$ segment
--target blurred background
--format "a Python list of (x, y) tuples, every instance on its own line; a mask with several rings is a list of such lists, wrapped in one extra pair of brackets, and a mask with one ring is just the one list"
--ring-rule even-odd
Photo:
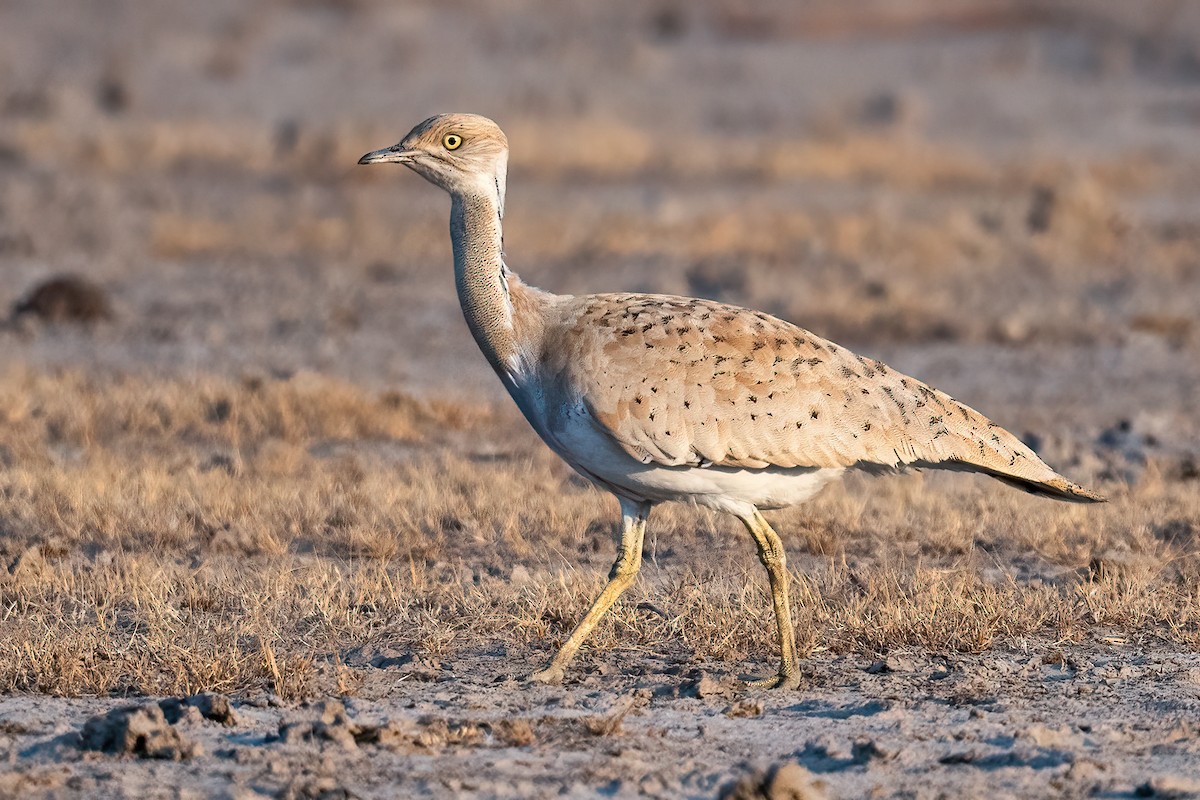
[[(314, 0), (57, 0), (0, 0), (0, 307), (24, 311), (0, 335), (0, 365), (67, 366), (88, 371), (287, 376), (308, 369), (369, 386), (498, 402), (503, 396), (458, 316), (451, 275), (446, 196), (405, 170), (355, 167), (360, 153), (392, 144), (420, 119), (440, 111), (472, 111), (496, 118), (513, 144), (506, 237), (509, 264), (529, 282), (557, 292), (640, 290), (699, 295), (759, 307), (928, 379), (1020, 428), (1132, 429), (1145, 439), (1197, 441), (1193, 404), (1200, 368), (1200, 5), (1184, 0), (873, 0), (858, 3), (719, 0), (590, 2)], [(56, 301), (31, 295), (40, 282), (64, 274), (83, 276), (97, 296)]]

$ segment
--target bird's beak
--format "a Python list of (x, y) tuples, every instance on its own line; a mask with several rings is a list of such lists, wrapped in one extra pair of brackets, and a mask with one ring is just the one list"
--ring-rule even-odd
[(391, 147), (373, 151), (364, 155), (359, 159), (358, 164), (365, 165), (384, 163), (410, 163), (416, 155), (415, 151), (405, 149), (399, 144)]

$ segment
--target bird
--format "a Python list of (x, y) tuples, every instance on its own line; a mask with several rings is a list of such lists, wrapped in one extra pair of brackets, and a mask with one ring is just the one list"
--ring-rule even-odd
[(678, 500), (728, 513), (739, 519), (755, 543), (771, 592), (779, 657), (777, 673), (751, 684), (783, 689), (802, 685), (788, 591), (789, 577), (783, 543), (761, 512), (801, 504), (850, 469), (879, 474), (907, 468), (931, 468), (981, 473), (1038, 495), (1081, 503), (1104, 502), (1104, 498), (1056, 473), (1018, 438), (977, 411), (918, 380), (767, 313), (705, 299), (642, 293), (558, 295), (525, 284), (506, 264), (503, 233), (509, 147), (505, 134), (493, 120), (470, 113), (434, 115), (417, 125), (395, 145), (362, 155), (358, 164), (402, 164), (449, 193), (454, 276), (461, 309), (474, 340), (533, 430), (571, 468), (618, 499), (622, 519), (616, 557), (606, 584), (547, 665), (529, 679), (558, 684), (589, 633), (638, 575), (648, 517), (654, 505)]

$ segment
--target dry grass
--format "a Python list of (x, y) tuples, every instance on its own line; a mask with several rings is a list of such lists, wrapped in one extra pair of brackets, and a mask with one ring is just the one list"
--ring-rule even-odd
[[(1041, 63), (1040, 36), (1021, 36), (983, 71), (959, 77), (933, 57), (895, 74), (847, 69), (848, 83), (807, 80), (777, 42), (806, 38), (795, 55), (820, 51), (822, 38), (1025, 24), (1043, 4), (1009, 1), (847, 12), (838, 4), (769, 3), (752, 11), (714, 0), (652, 14), (626, 4), (503, 10), (424, 2), (409, 17), (379, 3), (302, 1), (185, 31), (152, 14), (139, 38), (184, 37), (111, 70), (130, 95), (126, 112), (91, 108), (96, 72), (84, 53), (13, 73), (0, 140), (0, 254), (10, 279), (0, 286), (3, 307), (50, 268), (84, 271), (111, 291), (117, 319), (92, 337), (0, 331), (6, 364), (74, 363), (79, 373), (25, 368), (0, 375), (0, 688), (58, 693), (175, 692), (267, 686), (288, 697), (357, 685), (344, 654), (364, 643), (413, 649), (434, 660), (499, 644), (523, 648), (531, 663), (555, 646), (598, 590), (613, 550), (614, 502), (578, 481), (535, 440), (512, 410), (423, 401), (365, 386), (449, 387), (444, 364), (461, 364), (467, 387), (484, 366), (457, 361), (466, 345), (448, 272), (445, 200), (414, 176), (353, 165), (458, 91), (437, 81), (388, 105), (397, 75), (485, 77), (477, 110), (497, 114), (513, 144), (505, 248), (524, 278), (556, 291), (644, 290), (700, 294), (764, 309), (871, 352), (909, 342), (1028, 344), (1029, 363), (1079, 344), (1079, 358), (1107, 376), (1108, 349), (1194, 364), (1200, 344), (1200, 231), (1190, 210), (1200, 172), (1190, 150), (1154, 147), (1160, 128), (1135, 126), (1165, 99), (1134, 64), (1116, 76), (1147, 91), (1114, 93), (1089, 138), (1051, 103), (1061, 92), (1029, 96), (1050, 111), (999, 136), (941, 129), (957, 115), (1004, 108), (1015, 78), (1077, 92), (1091, 79)], [(1152, 462), (1129, 487), (1109, 479), (1106, 508), (1065, 507), (959, 475), (861, 480), (773, 518), (791, 548), (798, 632), (804, 651), (872, 652), (908, 645), (969, 652), (1032, 637), (1078, 640), (1099, 629), (1199, 646), (1200, 508), (1194, 468), (1158, 471)], [(623, 648), (734, 662), (774, 652), (761, 571), (737, 523), (683, 507), (655, 510), (644, 577), (599, 629), (584, 655)], [(1054, 407), (1054, 418), (1078, 438), (1146, 410), (1176, 437), (1192, 436), (1190, 371), (1167, 387), (1152, 383), (1135, 386), (1120, 372), (1099, 410)], [(1056, 13), (1112, 23), (1099, 58), (1153, 59), (1154, 36), (1118, 5), (1054, 0)], [(246, 364), (281, 374), (300, 366), (348, 378), (229, 378)], [(831, 76), (880, 50), (872, 42), (826, 62)], [(1164, 64), (1190, 80), (1194, 58), (1163, 41)], [(513, 31), (546, 25), (557, 33), (536, 47)], [(1103, 458), (1061, 467), (1091, 483)], [(1168, 111), (1195, 116), (1182, 79)], [(673, 87), (671, 100), (646, 109), (646, 86)], [(1058, 454), (1092, 450), (1090, 440), (1049, 441)], [(945, 99), (945, 84), (971, 89), (972, 103)], [(995, 378), (1032, 393), (1031, 372)], [(281, 99), (279, 68), (303, 95)], [(681, 40), (654, 44), (662, 20)], [(311, 27), (314, 5), (336, 15)], [(182, 363), (225, 375), (186, 376)]]
[[(582, 485), (527, 435), (507, 432), (512, 419), (484, 409), (424, 402), (325, 380), (95, 378), (23, 371), (0, 380), (0, 542), (9, 568), (0, 574), (0, 689), (66, 694), (122, 692), (175, 693), (267, 686), (285, 697), (354, 689), (355, 676), (341, 661), (346, 650), (368, 642), (409, 649), (437, 659), (503, 642), (548, 651), (597, 593), (610, 552), (611, 502)], [(910, 644), (940, 651), (976, 651), (1031, 636), (1077, 641), (1094, 628), (1160, 636), (1185, 647), (1200, 647), (1200, 559), (1196, 537), (1200, 513), (1193, 487), (1150, 474), (1099, 511), (1037, 501), (1008, 490), (954, 477), (927, 491), (921, 478), (876, 480), (870, 493), (834, 489), (806, 509), (779, 514), (779, 529), (806, 546), (794, 554), (798, 636), (803, 650), (872, 653)], [(725, 521), (688, 509), (665, 507), (655, 514), (645, 576), (589, 645), (594, 653), (624, 648), (739, 661), (772, 653), (769, 606), (751, 549)], [(508, 579), (518, 560), (532, 570), (527, 579)]]

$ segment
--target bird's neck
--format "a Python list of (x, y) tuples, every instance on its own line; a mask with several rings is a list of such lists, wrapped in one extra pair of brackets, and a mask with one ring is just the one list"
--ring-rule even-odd
[(450, 225), (457, 290), (464, 317), (479, 347), (502, 379), (514, 379), (527, 366), (522, 362), (534, 352), (540, 339), (542, 323), (539, 312), (548, 295), (523, 285), (515, 274), (508, 271), (503, 260), (502, 203), (502, 185), (497, 181), (496, 190), (453, 194)]

